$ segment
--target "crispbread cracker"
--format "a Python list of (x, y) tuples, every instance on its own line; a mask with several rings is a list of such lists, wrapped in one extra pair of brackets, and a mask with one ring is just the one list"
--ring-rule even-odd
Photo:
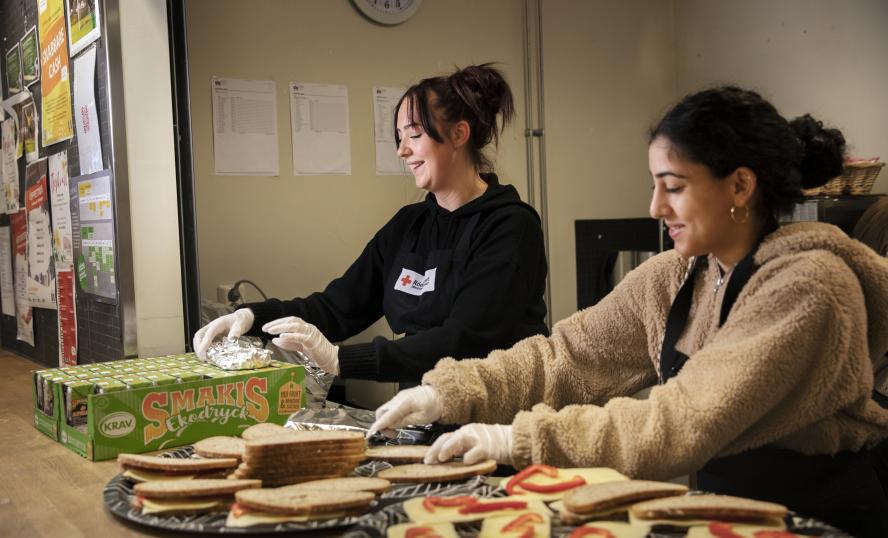
[(294, 431), (274, 423), (257, 423), (247, 428), (241, 433), (241, 437), (245, 440), (249, 440), (290, 433)]
[(193, 446), (194, 452), (199, 455), (206, 458), (231, 458), (242, 459), (245, 451), (245, 442), (242, 438), (223, 436), (211, 437), (195, 442)]
[(496, 468), (496, 460), (486, 460), (472, 465), (467, 465), (461, 462), (454, 462), (430, 465), (420, 464), (411, 464), (393, 467), (379, 472), (376, 476), (393, 482), (422, 483), (457, 481), (478, 475), (492, 473)]
[(275, 435), (246, 441), (247, 453), (272, 451), (277, 450), (284, 451), (293, 447), (331, 448), (356, 447), (364, 447), (364, 438), (362, 434), (357, 432), (333, 431), (293, 431), (283, 435)]
[(581, 515), (591, 512), (598, 512), (629, 503), (669, 496), (682, 495), (688, 492), (688, 487), (678, 484), (662, 482), (635, 480), (615, 481), (587, 485), (568, 491), (563, 498), (564, 507), (570, 512)]
[(300, 491), (282, 491), (278, 489), (251, 489), (237, 492), (236, 497), (237, 503), (250, 509), (269, 513), (301, 515), (369, 507), (375, 496), (372, 492), (327, 492), (314, 490)]
[(154, 499), (176, 499), (192, 497), (210, 497), (228, 495), (232, 495), (237, 491), (244, 489), (257, 488), (261, 487), (261, 481), (257, 480), (200, 479), (183, 481), (144, 482), (134, 485), (134, 492), (144, 497)]
[(392, 463), (417, 463), (422, 462), (425, 455), (430, 447), (423, 445), (391, 445), (387, 446), (380, 446), (368, 448), (365, 452), (366, 459), (384, 461)]
[(787, 513), (787, 507), (778, 504), (738, 497), (717, 495), (691, 495), (656, 499), (635, 504), (630, 509), (631, 514), (636, 518), (641, 520), (650, 519), (672, 519), (679, 518), (712, 519), (723, 521), (751, 521), (783, 518)]
[(388, 490), (391, 486), (390, 482), (381, 478), (371, 477), (341, 477), (335, 478), (309, 481), (290, 486), (279, 488), (280, 491), (301, 491), (318, 489), (328, 491), (366, 491), (378, 494)]
[(204, 470), (233, 468), (238, 465), (238, 460), (234, 458), (197, 459), (187, 458), (165, 458), (165, 457), (123, 453), (118, 455), (117, 462), (124, 467), (130, 467), (140, 469), (147, 469), (167, 471), (200, 471)]

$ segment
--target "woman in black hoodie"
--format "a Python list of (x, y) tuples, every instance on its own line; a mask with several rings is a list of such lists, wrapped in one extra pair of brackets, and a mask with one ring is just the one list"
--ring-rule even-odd
[[(274, 299), (243, 305), (231, 314), (216, 319), (194, 334), (194, 348), (201, 357), (217, 335), (269, 337), (281, 349), (300, 352), (326, 371), (347, 378), (402, 382), (402, 386), (414, 386), (441, 356), (460, 358), (481, 356), (535, 334), (546, 334), (544, 292), (547, 267), (539, 216), (532, 207), (521, 202), (515, 187), (500, 184), (482, 150), (497, 138), (514, 114), (512, 93), (501, 73), (488, 64), (460, 69), (450, 75), (424, 79), (407, 90), (399, 102), (394, 120), (398, 154), (413, 172), (417, 187), (428, 191), (425, 201), (403, 207), (369, 242), (361, 254), (342, 276), (332, 281), (323, 292), (289, 300)], [(383, 315), (394, 332), (406, 335), (394, 341), (379, 336), (369, 343), (336, 346), (332, 342), (341, 341), (366, 329)]]

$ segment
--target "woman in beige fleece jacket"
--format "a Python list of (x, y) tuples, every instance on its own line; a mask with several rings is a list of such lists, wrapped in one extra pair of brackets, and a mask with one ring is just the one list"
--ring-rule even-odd
[[(636, 478), (665, 479), (697, 471), (700, 489), (774, 500), (862, 535), (888, 536), (888, 503), (864, 452), (888, 435), (888, 412), (872, 400), (873, 362), (888, 351), (888, 261), (834, 227), (819, 223), (799, 223), (777, 227), (775, 216), (801, 198), (801, 189), (819, 185), (841, 172), (844, 139), (839, 131), (824, 128), (809, 115), (789, 122), (756, 93), (725, 86), (685, 97), (650, 132), (649, 161), (653, 187), (650, 215), (664, 221), (676, 246), (634, 269), (603, 301), (556, 324), (550, 337), (531, 337), (483, 359), (443, 359), (424, 377), (422, 386), (402, 392), (378, 410), (375, 430), (431, 421), (468, 425), (439, 439), (430, 451), (428, 462), (464, 455), (466, 461), (490, 457), (519, 468), (537, 462), (563, 466), (608, 466)], [(649, 397), (643, 400), (627, 397), (653, 384)]]

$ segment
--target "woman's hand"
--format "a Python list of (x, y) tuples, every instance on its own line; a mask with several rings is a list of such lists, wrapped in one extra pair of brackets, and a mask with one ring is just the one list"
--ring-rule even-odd
[(493, 459), (502, 464), (512, 464), (511, 454), (512, 446), (511, 425), (500, 425), (478, 424), (467, 424), (455, 432), (444, 434), (438, 438), (426, 454), (424, 460), (425, 464), (434, 464), (449, 461), (456, 457), (462, 456), (463, 460), (466, 464), (473, 464), (489, 459)]
[(278, 336), (271, 340), (275, 345), (284, 350), (300, 353), (326, 372), (333, 375), (339, 375), (338, 347), (329, 342), (316, 326), (306, 322), (300, 318), (291, 316), (274, 320), (263, 325), (262, 332)]
[(426, 424), (431, 423), (439, 419), (441, 415), (441, 408), (437, 392), (431, 385), (421, 385), (400, 392), (388, 402), (379, 407), (376, 412), (376, 420), (370, 428), (368, 436), (375, 432), (385, 432), (413, 424)]
[(194, 350), (201, 359), (207, 361), (206, 352), (209, 347), (216, 338), (226, 332), (228, 337), (233, 338), (238, 337), (249, 331), (253, 324), (255, 317), (252, 311), (247, 308), (242, 308), (230, 314), (224, 315), (212, 321), (196, 332), (193, 338), (193, 346)]

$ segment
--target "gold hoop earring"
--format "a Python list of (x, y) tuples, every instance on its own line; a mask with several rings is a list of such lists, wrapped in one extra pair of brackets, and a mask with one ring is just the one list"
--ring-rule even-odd
[(736, 207), (732, 205), (730, 212), (730, 217), (732, 221), (738, 224), (743, 224), (748, 220), (750, 212), (748, 206), (744, 206), (745, 214), (743, 220), (739, 221), (736, 219), (735, 212)]

